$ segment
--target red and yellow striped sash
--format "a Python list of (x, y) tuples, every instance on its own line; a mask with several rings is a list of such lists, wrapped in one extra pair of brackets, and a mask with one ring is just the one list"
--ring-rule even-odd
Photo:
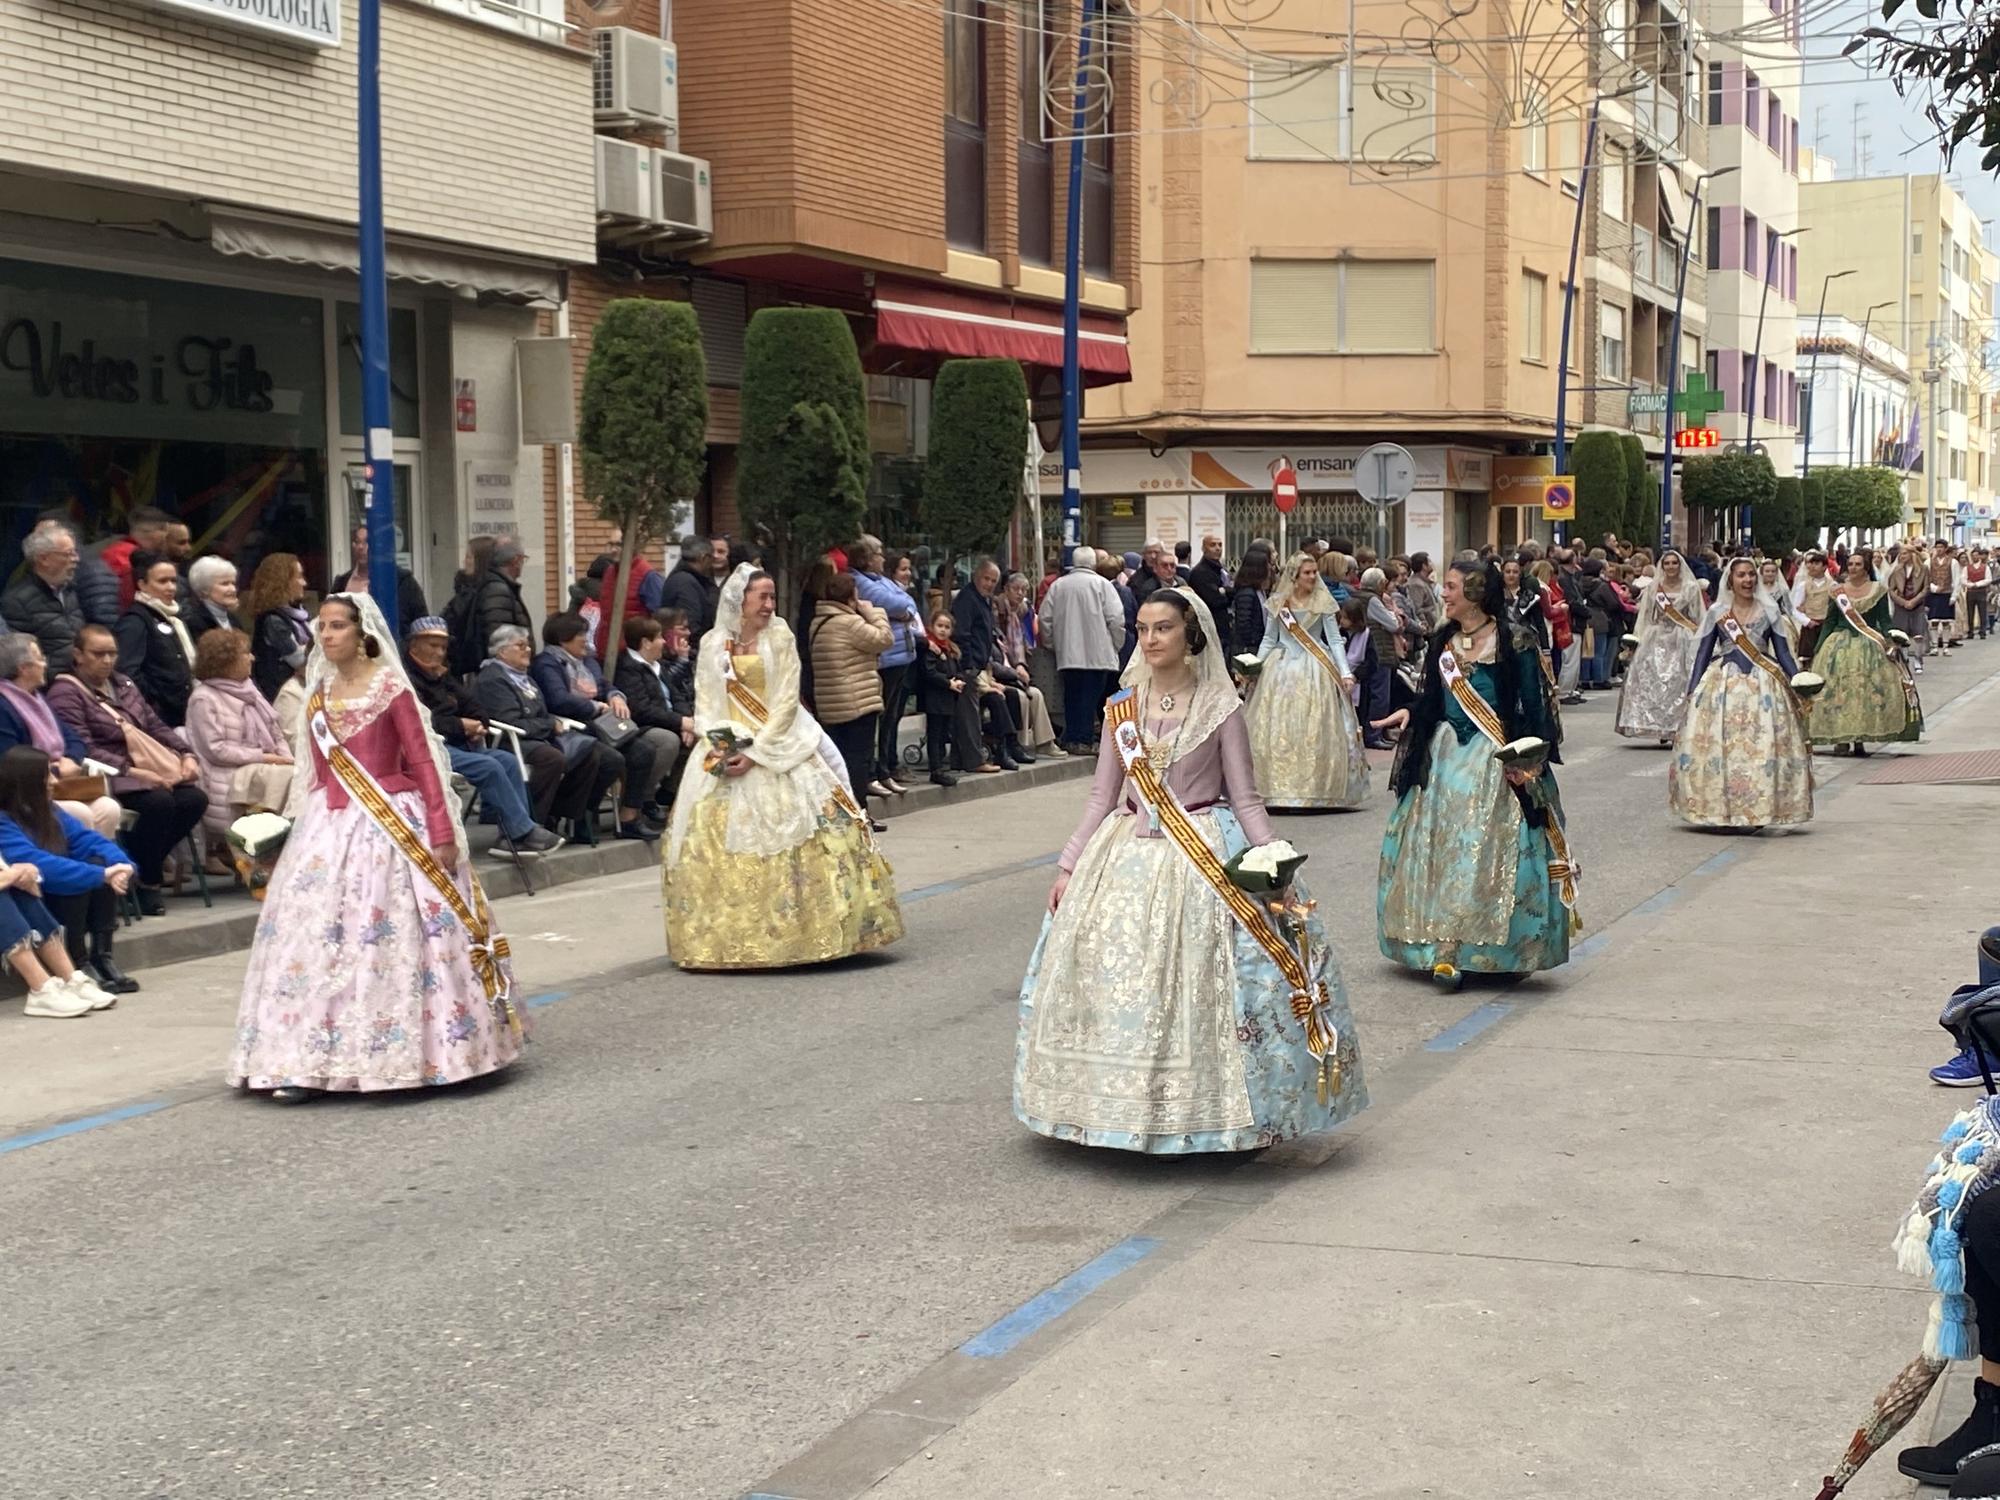
[[(736, 642), (730, 641), (723, 657), (723, 674), (727, 691), (731, 699), (743, 712), (753, 728), (761, 729), (768, 723), (769, 710), (754, 691), (741, 681), (733, 666)], [(870, 819), (847, 789), (840, 774), (833, 774), (832, 800), (850, 817), (860, 825), (864, 839), (873, 842)]]

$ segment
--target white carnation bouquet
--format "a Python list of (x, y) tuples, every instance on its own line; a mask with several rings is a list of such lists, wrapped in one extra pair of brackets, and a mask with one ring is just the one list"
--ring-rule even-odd
[(1307, 857), (1288, 841), (1278, 840), (1246, 849), (1225, 862), (1224, 870), (1233, 884), (1252, 894), (1267, 894), (1283, 890), (1290, 886)]
[(234, 854), (233, 862), (241, 879), (256, 899), (262, 899), (293, 825), (290, 820), (272, 812), (255, 812), (236, 819), (227, 829), (226, 838)]

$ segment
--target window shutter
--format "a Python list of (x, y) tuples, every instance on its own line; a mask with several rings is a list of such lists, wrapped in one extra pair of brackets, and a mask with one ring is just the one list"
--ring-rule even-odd
[(1363, 67), (1356, 70), (1352, 83), (1353, 129), (1352, 154), (1356, 160), (1429, 162), (1436, 159), (1436, 104), (1434, 76), (1428, 68)]
[(1342, 347), (1349, 352), (1431, 352), (1436, 348), (1433, 329), (1433, 261), (1350, 261), (1345, 263), (1345, 339)]
[(1337, 263), (1329, 261), (1259, 260), (1251, 263), (1250, 349), (1256, 353), (1329, 353), (1337, 350), (1339, 292)]
[(1339, 92), (1340, 70), (1334, 60), (1323, 58), (1297, 58), (1253, 65), (1250, 81), (1250, 156), (1254, 159), (1327, 161), (1343, 159), (1340, 147), (1341, 108)]
[(733, 389), (741, 384), (746, 321), (746, 292), (743, 284), (719, 279), (697, 278), (691, 285), (690, 298), (696, 314), (705, 358), (708, 385)]

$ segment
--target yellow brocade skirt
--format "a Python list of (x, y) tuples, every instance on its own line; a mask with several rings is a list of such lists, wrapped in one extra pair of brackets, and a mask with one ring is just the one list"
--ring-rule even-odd
[(818, 963), (886, 946), (904, 935), (893, 876), (886, 859), (866, 841), (860, 826), (831, 803), (810, 839), (773, 856), (729, 853), (725, 843), (730, 799), (712, 794), (693, 810), (680, 856), (662, 869), (668, 955), (682, 969), (764, 969)]

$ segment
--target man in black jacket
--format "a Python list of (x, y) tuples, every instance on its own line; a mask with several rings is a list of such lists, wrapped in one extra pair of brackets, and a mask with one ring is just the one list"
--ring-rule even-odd
[[(397, 590), (394, 624), (399, 633), (407, 637), (413, 631), (415, 621), (430, 612), (421, 586), (411, 571), (399, 563), (396, 568)], [(332, 580), (331, 592), (347, 591), (357, 579), (359, 590), (367, 592), (369, 570), (368, 528), (364, 525), (354, 527), (351, 542), (351, 569)]]
[[(691, 535), (682, 539), (680, 559), (667, 577), (662, 589), (661, 607), (681, 610), (686, 615), (690, 646), (697, 651), (703, 637), (713, 628), (720, 590), (714, 543), (707, 537)], [(727, 568), (726, 553), (721, 568)]]
[[(495, 815), (504, 838), (524, 855), (539, 856), (557, 850), (564, 841), (535, 823), (520, 772), (511, 757), (493, 749), (486, 714), (470, 692), (447, 670), (448, 630), (441, 617), (418, 617), (410, 631), (404, 658), (413, 689), (447, 750), (451, 769), (479, 790), (483, 805)], [(523, 743), (523, 751), (532, 769), (540, 758), (545, 782), (561, 782), (562, 753), (552, 747)], [(495, 856), (511, 853), (504, 844), (495, 846)]]
[(470, 616), (473, 637), (465, 654), (466, 659), (480, 662), (490, 655), (493, 632), (505, 626), (519, 627), (532, 638), (532, 619), (523, 598), (519, 581), (526, 553), (517, 539), (506, 537), (494, 547), (489, 565), (475, 587)]
[(624, 649), (617, 657), (613, 686), (625, 697), (630, 717), (644, 728), (678, 736), (682, 748), (655, 803), (642, 806), (642, 815), (663, 826), (666, 820), (665, 807), (670, 806), (697, 738), (691, 712), (684, 712), (672, 702), (663, 664), (667, 644), (663, 627), (655, 617), (642, 615), (623, 622)]
[[(1002, 579), (999, 565), (988, 558), (975, 566), (970, 584), (957, 592), (952, 601), (955, 640), (960, 649), (960, 669), (966, 678), (975, 682), (982, 673), (999, 677), (994, 669), (1001, 656), (996, 644), (998, 629), (992, 599)], [(989, 737), (995, 742), (995, 760), (1003, 770), (1012, 771), (1037, 759), (1021, 741), (1015, 705), (1004, 691), (988, 701), (999, 703)]]
[(39, 523), (22, 545), (26, 569), (0, 596), (0, 612), (11, 630), (34, 635), (41, 645), (50, 678), (69, 671), (73, 667), (76, 637), (87, 621), (74, 585), (79, 555), (75, 534), (62, 522)]
[[(505, 626), (498, 628), (499, 639), (474, 682), (473, 695), (486, 718), (519, 730), (522, 753), (528, 762), (530, 798), (537, 821), (550, 828), (555, 817), (568, 817), (578, 826), (575, 831), (586, 843), (596, 840), (583, 826), (617, 776), (622, 763), (612, 751), (599, 756), (600, 741), (584, 732), (559, 733), (554, 716), (530, 672), (532, 644), (525, 627)], [(530, 747), (546, 747), (554, 752), (554, 759)]]
[[(1209, 610), (1221, 638), (1219, 643), (1225, 654), (1231, 653), (1231, 615), (1228, 603), (1228, 585), (1222, 566), (1222, 540), (1216, 536), (1208, 535), (1202, 538), (1202, 557), (1190, 570), (1188, 582), (1195, 594)], [(1255, 646), (1245, 646), (1245, 650), (1253, 650)]]

